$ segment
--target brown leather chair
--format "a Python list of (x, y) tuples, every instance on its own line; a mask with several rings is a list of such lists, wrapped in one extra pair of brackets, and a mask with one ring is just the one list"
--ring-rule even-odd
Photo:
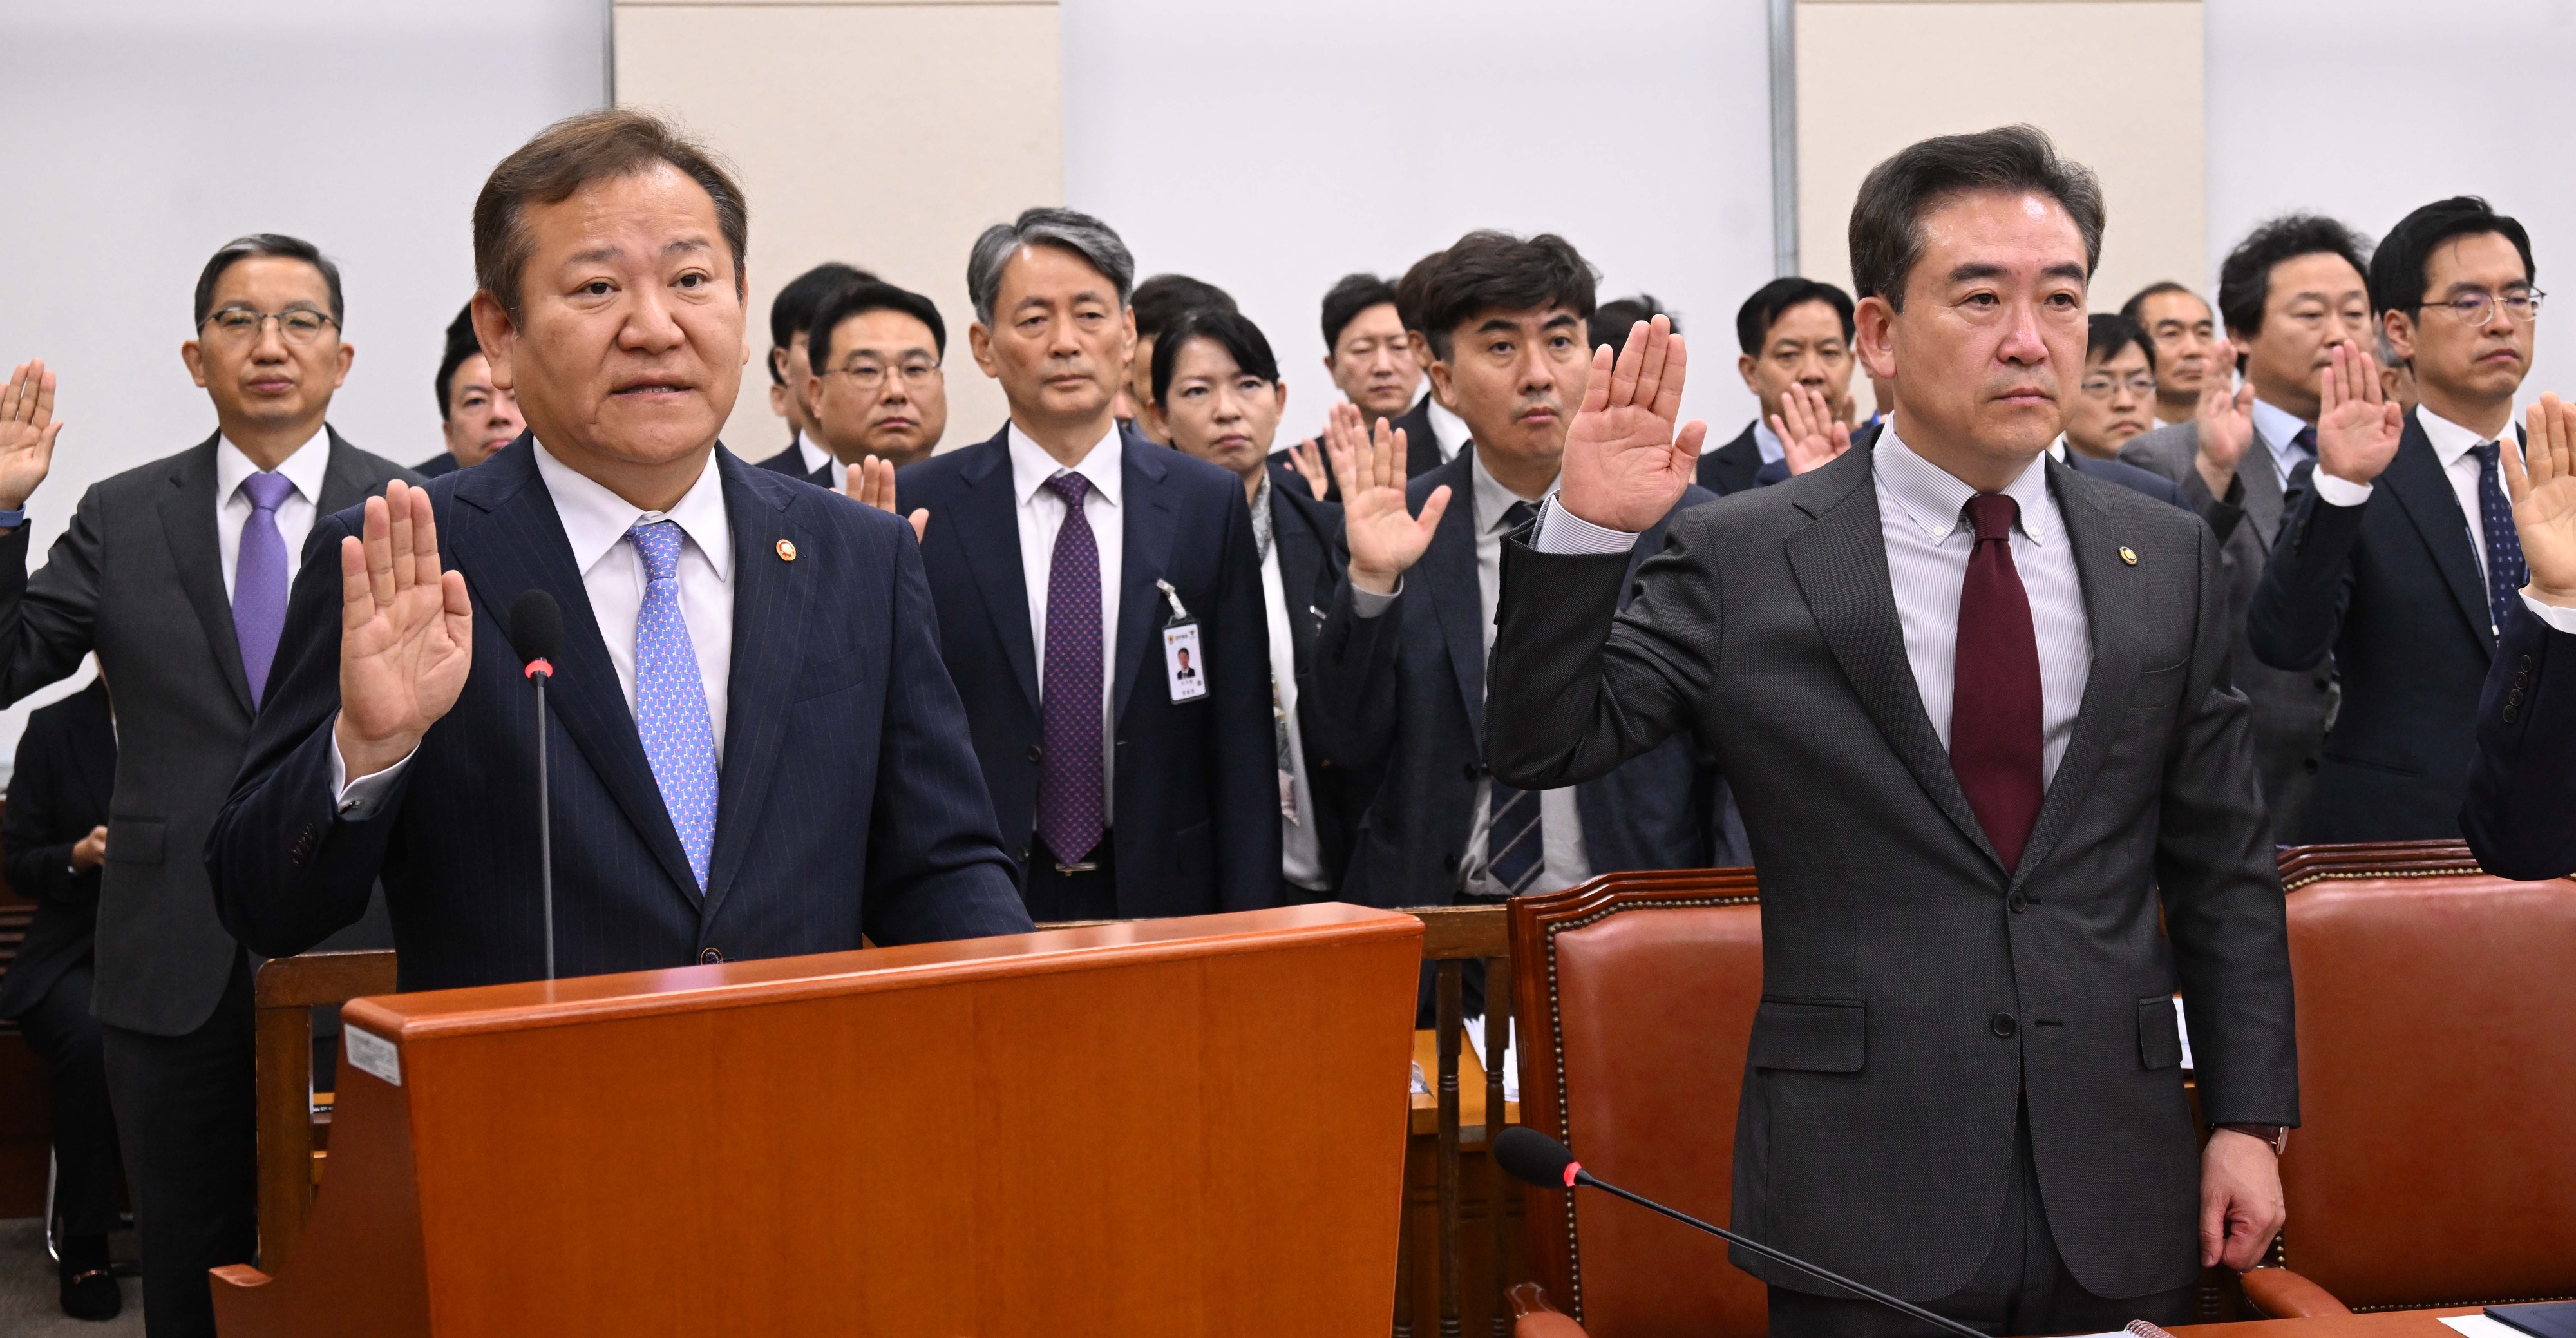
[(2303, 1127), (2292, 1133), (2282, 1167), (2289, 1219), (2274, 1266), (2244, 1276), (2245, 1297), (2264, 1316), (2290, 1317), (2562, 1298), (2576, 1295), (2576, 882), (2515, 883), (2482, 873), (2464, 845), (2432, 842), (2297, 849), (2282, 857), (2296, 998)]
[[(1519, 1033), (1523, 1123), (1561, 1138), (1601, 1177), (1711, 1221), (1728, 1220), (1737, 1096), (1762, 978), (1759, 908), (1751, 869), (1611, 875), (1556, 894), (1511, 903), (1514, 999)], [(1606, 1195), (1526, 1190), (1531, 1262), (1541, 1281), (1513, 1290), (1517, 1338), (1675, 1334), (1759, 1337), (1767, 1326), (1764, 1284), (1728, 1264), (1723, 1243)]]

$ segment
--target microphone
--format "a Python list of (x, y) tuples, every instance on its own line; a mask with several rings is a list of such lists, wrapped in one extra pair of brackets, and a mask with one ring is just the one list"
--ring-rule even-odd
[(561, 609), (552, 595), (542, 589), (528, 589), (516, 597), (510, 610), (508, 639), (523, 662), (525, 676), (535, 685), (537, 772), (539, 790), (541, 902), (544, 916), (543, 939), (547, 981), (556, 980), (555, 929), (552, 896), (551, 834), (546, 712), (546, 687), (554, 671), (549, 658), (560, 650), (563, 628)]
[(1595, 1188), (1713, 1235), (1742, 1248), (1963, 1338), (1985, 1338), (1980, 1331), (1846, 1278), (1784, 1252), (1690, 1216), (1592, 1176), (1562, 1143), (1535, 1129), (1517, 1125), (1504, 1130), (1491, 1148), (1495, 1161), (1509, 1175), (1528, 1184), (1551, 1189)]

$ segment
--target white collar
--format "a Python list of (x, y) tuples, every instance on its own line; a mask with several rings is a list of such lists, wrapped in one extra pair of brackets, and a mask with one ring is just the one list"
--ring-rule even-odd
[(1765, 419), (1757, 417), (1752, 428), (1754, 440), (1761, 460), (1766, 464), (1785, 460), (1785, 445)]
[(1464, 419), (1439, 402), (1437, 398), (1426, 388), (1425, 396), (1427, 419), (1433, 430), (1435, 448), (1444, 460), (1454, 458), (1461, 446), (1473, 436)]
[[(1978, 490), (1910, 449), (1903, 441), (1890, 420), (1873, 450), (1873, 468), (1899, 507), (1937, 545), (1962, 525), (1965, 504)], [(2016, 499), (2022, 531), (2035, 545), (2048, 543), (2048, 486), (2040, 457), (2034, 456), (2021, 474), (2001, 492)]]
[(617, 545), (638, 521), (649, 517), (674, 521), (707, 558), (720, 582), (728, 579), (733, 554), (720, 474), (710, 450), (700, 476), (672, 509), (654, 514), (631, 504), (600, 483), (565, 465), (539, 441), (534, 454), (538, 471), (552, 499), (579, 571), (586, 572)]
[(2444, 468), (2449, 468), (2474, 448), (2494, 439), (2481, 436), (2473, 430), (2446, 419), (2427, 409), (2419, 407), (2416, 412), (2417, 420)]
[(1076, 472), (1086, 477), (1091, 488), (1114, 507), (1122, 501), (1123, 461), (1119, 430), (1114, 421), (1109, 430), (1070, 471), (1033, 440), (1014, 421), (1007, 427), (1006, 436), (1012, 469), (1015, 504), (1027, 506), (1047, 481), (1062, 472)]
[[(275, 472), (284, 475), (305, 500), (318, 508), (329, 461), (328, 432), (318, 426), (315, 433), (288, 455)], [(229, 436), (219, 437), (216, 461), (217, 471), (217, 497), (219, 504), (228, 502), (246, 479), (261, 470)]]
[(2066, 436), (2062, 431), (2051, 443), (2047, 449), (2050, 457), (2062, 465), (2068, 462), (2068, 445)]
[(1539, 500), (1522, 498), (1497, 480), (1487, 469), (1483, 453), (1471, 455), (1471, 475), (1477, 532), (1481, 535), (1501, 532), (1512, 505), (1526, 501), (1543, 501), (1546, 495), (1555, 491), (1556, 480), (1551, 480), (1549, 487)]
[(829, 451), (803, 436), (800, 429), (795, 438), (795, 445), (799, 452), (806, 473), (810, 474), (837, 462)]
[(2285, 474), (2294, 465), (2307, 458), (2293, 443), (2298, 434), (2312, 426), (2305, 420), (2258, 398), (2253, 402), (2251, 417), (2258, 432), (2274, 455), (2279, 469)]

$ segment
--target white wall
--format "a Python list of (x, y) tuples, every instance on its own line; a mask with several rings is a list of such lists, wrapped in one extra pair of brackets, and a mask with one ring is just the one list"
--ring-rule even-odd
[(1538, 0), (1308, 0), (1250, 8), (1199, 0), (1063, 0), (1066, 200), (1116, 226), (1137, 255), (1141, 275), (1182, 271), (1227, 289), (1270, 338), (1292, 390), (1281, 438), (1315, 432), (1334, 396), (1321, 368), (1320, 298), (1341, 274), (1366, 268), (1391, 276), (1474, 227), (1561, 232), (1603, 272), (1602, 298), (1649, 291), (1678, 313), (1701, 356), (1684, 408), (1725, 441), (1751, 417), (1753, 401), (1734, 372), (1733, 312), (1771, 273), (1766, 5), (1760, 0), (1627, 0), (1612, 7)]
[[(6, 22), (7, 76), (0, 79), (0, 114), (18, 162), (0, 196), (0, 232), (21, 259), (0, 310), (0, 365), (40, 356), (60, 372), (63, 431), (52, 475), (31, 503), (38, 554), (60, 533), (81, 491), (98, 479), (197, 443), (214, 429), (213, 411), (180, 362), (197, 271), (221, 242), (248, 231), (282, 231), (315, 241), (343, 270), (354, 366), (330, 419), (356, 445), (410, 463), (442, 449), (431, 386), (448, 322), (472, 291), (469, 219), (473, 196), (492, 164), (545, 123), (603, 99), (605, 7), (601, 0), (280, 0), (88, 0), (71, 5), (12, 0)], [(28, 707), (62, 694), (57, 689), (0, 714), (0, 765), (6, 764)]]
[(2208, 283), (2227, 250), (2264, 218), (2296, 209), (2330, 213), (2375, 239), (2414, 207), (2458, 193), (2480, 194), (2531, 233), (2539, 287), (2569, 293), (2544, 311), (2524, 402), (2544, 391), (2576, 394), (2576, 390), (2576, 174), (2569, 173), (2562, 135), (2576, 120), (2576, 6), (2565, 0), (2206, 0), (2210, 209)]

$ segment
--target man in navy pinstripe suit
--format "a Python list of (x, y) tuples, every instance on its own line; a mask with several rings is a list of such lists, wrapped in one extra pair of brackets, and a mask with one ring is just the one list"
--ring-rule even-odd
[(224, 924), (260, 953), (295, 953), (357, 916), (378, 876), (386, 884), (406, 991), (540, 976), (533, 695), (503, 634), (505, 611), (528, 589), (551, 592), (565, 618), (549, 714), (559, 970), (568, 976), (742, 958), (1019, 932), (1029, 928), (939, 646), (915, 536), (895, 517), (743, 463), (716, 442), (745, 363), (742, 264), (746, 219), (739, 189), (703, 152), (650, 115), (607, 109), (560, 121), (496, 167), (475, 207), (476, 321), (499, 384), (514, 387), (532, 430), (481, 466), (415, 490), (400, 485), (315, 527), (340, 560), (307, 562), (290, 602), (279, 681), (255, 727), (249, 759), (207, 848)]

